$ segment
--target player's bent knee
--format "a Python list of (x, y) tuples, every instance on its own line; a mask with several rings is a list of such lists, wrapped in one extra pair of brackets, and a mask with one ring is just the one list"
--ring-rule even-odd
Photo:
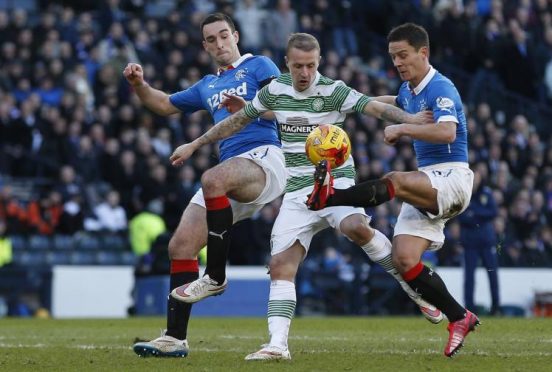
[(375, 232), (369, 225), (365, 217), (363, 216), (354, 216), (351, 218), (347, 218), (340, 223), (340, 228), (341, 232), (354, 242), (359, 245), (363, 245), (370, 241), (373, 237)]
[(392, 251), (392, 261), (395, 268), (402, 274), (410, 270), (419, 262), (419, 258), (405, 252), (397, 251)]
[(220, 187), (221, 183), (220, 178), (217, 174), (217, 172), (212, 169), (210, 169), (203, 173), (201, 177), (201, 182), (204, 193), (214, 187)]
[(286, 260), (276, 257), (278, 256), (273, 256), (269, 264), (270, 274), (271, 280), (284, 280), (293, 281), (297, 272), (297, 267), (294, 263), (286, 262)]
[(295, 277), (296, 273), (296, 270), (292, 270), (294, 269), (288, 265), (282, 264), (270, 264), (270, 274), (271, 280), (284, 280), (293, 281)]
[(406, 173), (402, 172), (393, 171), (386, 174), (385, 174), (383, 178), (388, 178), (392, 182), (394, 190), (396, 194), (400, 193), (401, 187), (404, 181), (403, 182), (405, 174)]

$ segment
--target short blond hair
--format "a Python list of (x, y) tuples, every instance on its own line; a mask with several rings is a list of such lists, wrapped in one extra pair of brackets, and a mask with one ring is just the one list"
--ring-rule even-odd
[(307, 52), (317, 49), (320, 53), (320, 46), (318, 41), (313, 35), (306, 33), (292, 33), (289, 38), (286, 50), (286, 54), (288, 54), (290, 49), (295, 48)]

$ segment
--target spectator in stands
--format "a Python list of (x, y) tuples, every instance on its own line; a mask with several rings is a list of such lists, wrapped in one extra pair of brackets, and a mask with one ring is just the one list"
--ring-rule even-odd
[(438, 260), (439, 266), (451, 266), (458, 267), (463, 265), (464, 261), (464, 253), (461, 241), (461, 230), (459, 222), (457, 220), (453, 220), (446, 226), (445, 233), (445, 242), (442, 249), (438, 253)]
[(74, 159), (73, 164), (74, 164), (76, 173), (80, 175), (80, 177), (85, 184), (96, 182), (100, 181), (101, 173), (99, 166), (98, 154), (90, 136), (86, 135), (82, 135), (79, 139), (78, 146), (74, 155)]
[(70, 164), (73, 155), (68, 137), (67, 126), (68, 128), (67, 120), (61, 116), (60, 111), (56, 108), (46, 108), (46, 114), (42, 116), (43, 120), (43, 130), (41, 130), (42, 138), (41, 144), (37, 158), (38, 168), (37, 175), (48, 178), (53, 179), (59, 175), (59, 168), (66, 164)]
[(509, 25), (510, 38), (504, 43), (501, 49), (499, 59), (500, 63), (498, 67), (499, 74), (507, 89), (512, 90), (528, 98), (536, 98), (536, 84), (538, 68), (533, 44), (527, 32), (520, 25), (516, 20), (510, 20)]
[(27, 207), (27, 220), (30, 228), (29, 232), (47, 235), (52, 235), (56, 230), (58, 228), (63, 210), (63, 202), (62, 195), (57, 190), (52, 190), (38, 200), (31, 201)]
[(498, 266), (498, 261), (496, 249), (497, 239), (493, 221), (498, 212), (492, 191), (486, 184), (486, 180), (479, 169), (474, 166), (474, 181), (472, 199), (467, 209), (459, 217), (461, 228), (460, 236), (464, 252), (464, 300), (466, 308), (472, 311), (476, 311), (474, 299), (475, 281), (475, 270), (480, 259), (487, 272), (489, 280), (492, 303), (490, 313), (494, 315), (498, 313), (500, 304), (499, 299)]
[(149, 252), (153, 243), (158, 236), (166, 231), (166, 226), (162, 218), (160, 217), (163, 213), (163, 209), (162, 202), (158, 200), (152, 200), (147, 206), (145, 210), (139, 213), (130, 220), (129, 227), (129, 232), (132, 251), (138, 256), (141, 256)]
[(72, 195), (82, 195), (84, 192), (83, 186), (80, 180), (78, 175), (73, 167), (69, 165), (65, 165), (60, 168), (59, 174), (59, 179), (55, 188), (61, 194), (63, 202), (71, 199)]
[(266, 17), (268, 16), (268, 12), (259, 5), (258, 1), (252, 0), (242, 0), (237, 2), (236, 10), (233, 17), (238, 22), (240, 33), (240, 41), (241, 47), (244, 52), (249, 52), (253, 54), (259, 54), (265, 42), (264, 37), (267, 34), (265, 26)]
[(56, 231), (57, 232), (68, 235), (72, 235), (80, 231), (84, 230), (85, 203), (84, 202), (85, 195), (74, 191), (71, 191), (68, 199), (63, 202), (63, 210)]
[(118, 191), (114, 190), (109, 190), (104, 201), (94, 208), (94, 218), (87, 219), (86, 224), (87, 230), (96, 231), (106, 231), (116, 233), (121, 233), (126, 231), (128, 223), (126, 213), (120, 204), (120, 196)]
[(120, 193), (122, 206), (131, 214), (135, 214), (135, 202), (137, 190), (137, 187), (142, 184), (143, 177), (142, 172), (138, 167), (136, 161), (136, 154), (130, 150), (125, 150), (120, 154), (119, 163), (115, 165), (115, 168), (119, 170), (114, 174), (115, 178), (112, 185)]
[(12, 261), (12, 246), (11, 239), (6, 235), (7, 231), (7, 227), (5, 221), (0, 218), (0, 268), (11, 263)]
[(276, 8), (270, 12), (267, 21), (267, 28), (268, 32), (266, 35), (268, 39), (268, 44), (271, 48), (273, 55), (273, 60), (280, 65), (283, 60), (285, 49), (287, 45), (288, 36), (292, 33), (296, 32), (298, 28), (298, 21), (297, 14), (294, 9), (292, 9), (290, 0), (277, 0)]

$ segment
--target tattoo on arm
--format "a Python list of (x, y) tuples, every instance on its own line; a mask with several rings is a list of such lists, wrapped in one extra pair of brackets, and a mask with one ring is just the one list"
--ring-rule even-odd
[(390, 105), (386, 105), (386, 109), (382, 112), (381, 117), (383, 120), (395, 123), (406, 123), (412, 121), (411, 114), (408, 113), (397, 107)]
[(199, 145), (201, 146), (205, 144), (212, 143), (217, 141), (228, 137), (236, 133), (246, 126), (246, 125), (252, 121), (252, 119), (246, 116), (243, 109), (232, 115), (215, 125), (208, 131), (196, 140)]

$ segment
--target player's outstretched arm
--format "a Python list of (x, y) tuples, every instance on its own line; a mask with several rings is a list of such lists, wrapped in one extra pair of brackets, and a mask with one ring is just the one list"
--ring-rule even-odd
[(384, 96), (380, 96), (372, 97), (373, 100), (384, 103), (391, 104), (389, 105), (397, 106), (396, 103), (396, 96), (388, 95)]
[(179, 146), (173, 153), (170, 158), (170, 160), (173, 166), (179, 166), (193, 154), (198, 149), (202, 146), (228, 137), (236, 133), (252, 121), (252, 119), (246, 115), (244, 109), (242, 109), (223, 120), (214, 126), (201, 136), (192, 142)]
[(141, 102), (152, 111), (160, 115), (166, 116), (180, 111), (173, 105), (171, 103), (167, 94), (159, 90), (152, 88), (144, 79), (143, 70), (141, 65), (134, 63), (128, 63), (123, 72), (123, 73), (129, 84), (133, 87)]
[(389, 122), (396, 123), (424, 124), (433, 122), (433, 116), (431, 111), (424, 111), (414, 115), (406, 112), (395, 106), (375, 100), (371, 100), (365, 107), (363, 112), (368, 115), (372, 115)]
[[(244, 98), (237, 95), (232, 95), (227, 93), (223, 93), (224, 97), (222, 101), (218, 107), (220, 108), (224, 107), (232, 114), (237, 112), (241, 109), (244, 108), (247, 103)], [(267, 120), (275, 120), (275, 114), (271, 111), (265, 111), (260, 117)]]
[(403, 136), (408, 136), (414, 139), (437, 144), (445, 144), (454, 142), (456, 138), (456, 130), (457, 124), (453, 122), (440, 122), (436, 124), (425, 124), (421, 125), (405, 124), (399, 124), (387, 126), (384, 130), (384, 141), (388, 144), (393, 145)]

